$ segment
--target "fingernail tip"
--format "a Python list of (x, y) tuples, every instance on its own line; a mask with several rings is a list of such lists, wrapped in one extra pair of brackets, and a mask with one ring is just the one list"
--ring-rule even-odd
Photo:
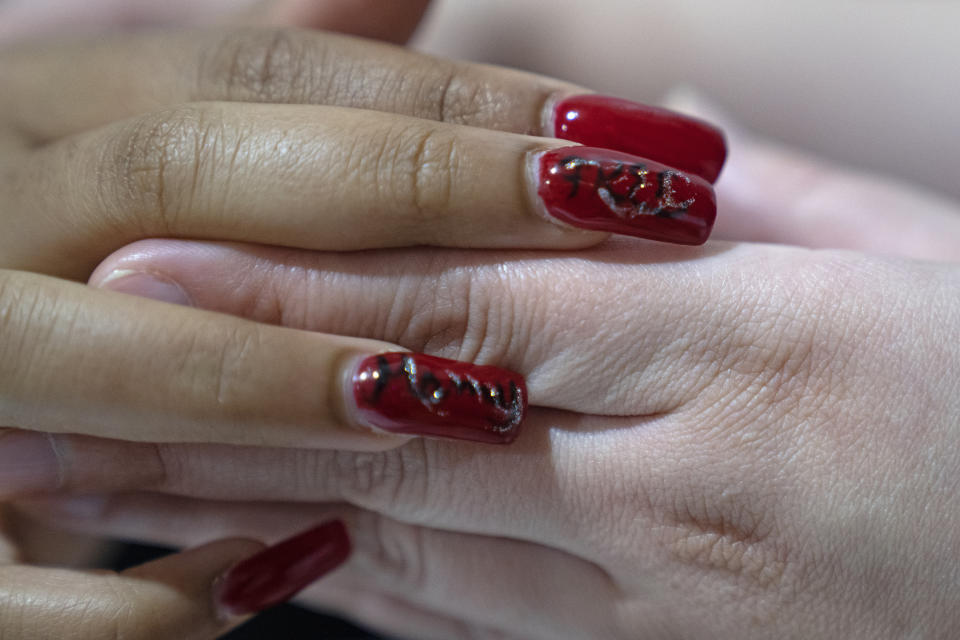
[(110, 283), (135, 274), (139, 272), (132, 269), (117, 268), (111, 271), (107, 276), (100, 280), (90, 282), (90, 285), (99, 288), (105, 288)]
[[(650, 105), (619, 97), (600, 94), (581, 94), (562, 97), (554, 102), (549, 114), (550, 132), (554, 137), (593, 146), (612, 149), (658, 160), (663, 163), (700, 175), (715, 183), (727, 156), (726, 134), (721, 128), (703, 119), (663, 107)], [(569, 118), (562, 115), (563, 110), (568, 110)]]

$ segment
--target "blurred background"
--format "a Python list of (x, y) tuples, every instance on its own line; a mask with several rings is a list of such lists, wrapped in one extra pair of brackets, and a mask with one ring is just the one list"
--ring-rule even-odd
[(754, 132), (856, 167), (895, 175), (960, 199), (960, 3), (953, 0), (811, 0), (801, 3), (772, 0), (672, 0), (666, 3), (641, 0), (439, 0), (414, 40), (415, 47), (432, 53), (523, 68), (565, 79), (603, 92), (655, 103), (678, 85), (692, 86)]

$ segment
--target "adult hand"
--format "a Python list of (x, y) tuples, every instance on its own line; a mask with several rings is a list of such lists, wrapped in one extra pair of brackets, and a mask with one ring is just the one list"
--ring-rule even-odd
[[(0, 424), (40, 433), (80, 433), (131, 440), (380, 449), (401, 446), (411, 432), (505, 442), (515, 438), (528, 398), (521, 376), (498, 368), (438, 361), (381, 341), (300, 331), (94, 290), (67, 279), (85, 279), (104, 256), (131, 240), (160, 235), (271, 243), (307, 249), (381, 249), (422, 245), (477, 247), (579, 248), (594, 245), (615, 231), (686, 243), (705, 241), (716, 207), (708, 178), (714, 178), (725, 155), (721, 135), (708, 125), (607, 98), (581, 95), (576, 87), (512, 71), (436, 60), (384, 45), (317, 33), (254, 30), (137, 35), (59, 47), (34, 45), (0, 52), (0, 208), (6, 232), (0, 244)], [(35, 453), (0, 463), (4, 496), (15, 496), (26, 474), (38, 479), (51, 469), (43, 441)], [(627, 151), (645, 151), (687, 173), (633, 155), (522, 134), (553, 134), (577, 141), (607, 140), (610, 121), (635, 129), (618, 143)], [(239, 594), (218, 601), (244, 614), (257, 603), (240, 580)], [(31, 433), (11, 432), (1, 438), (7, 453), (31, 446)], [(261, 571), (260, 560), (228, 571), (224, 585)], [(210, 565), (197, 561), (196, 584), (210, 585)], [(21, 634), (30, 637), (43, 621), (27, 620)], [(581, 105), (584, 117), (570, 123), (570, 105)], [(18, 572), (2, 583), (21, 590)], [(274, 557), (269, 568), (284, 577), (286, 570)], [(137, 616), (151, 601), (145, 597), (132, 608)], [(289, 547), (281, 545), (279, 555), (290, 567)], [(204, 603), (207, 592), (193, 591), (194, 603)], [(197, 624), (198, 633), (217, 633), (210, 625)]]
[[(437, 60), (398, 48), (326, 34), (284, 31), (137, 35), (85, 45), (18, 49), (3, 54), (0, 106), (0, 200), (6, 228), (16, 231), (0, 236), (0, 315), (5, 356), (0, 367), (0, 425), (152, 441), (193, 441), (370, 449), (397, 446), (406, 438), (382, 433), (407, 428), (379, 412), (380, 387), (363, 390), (362, 378), (375, 379), (380, 362), (362, 357), (403, 350), (384, 342), (290, 330), (171, 306), (150, 305), (49, 277), (86, 278), (98, 262), (128, 241), (151, 236), (180, 236), (267, 243), (309, 249), (379, 249), (429, 244), (440, 246), (578, 248), (602, 242), (607, 229), (688, 243), (705, 241), (716, 209), (708, 181), (635, 156), (511, 132), (554, 133), (552, 113), (572, 100), (590, 107), (567, 138), (594, 135), (583, 126), (615, 121), (647, 131), (618, 141), (630, 150), (649, 150), (713, 178), (723, 160), (723, 138), (709, 126), (610, 99), (568, 97), (580, 90), (552, 80), (502, 69)], [(526, 402), (522, 382), (506, 371), (459, 368), (458, 392), (435, 415), (453, 429), (462, 428), (450, 404), (478, 411), (473, 436), (505, 440), (512, 438)], [(416, 360), (424, 384), (430, 384), (447, 364)], [(412, 367), (406, 356), (393, 356), (395, 366)]]
[[(775, 157), (792, 166), (811, 198), (792, 210), (778, 239), (808, 242), (800, 217), (889, 220), (855, 246), (874, 252), (816, 251), (784, 246), (716, 243), (695, 251), (619, 240), (574, 254), (545, 252), (404, 251), (333, 255), (230, 244), (152, 241), (130, 246), (101, 265), (91, 284), (150, 296), (150, 280), (176, 284), (191, 304), (271, 324), (390, 340), (412, 349), (478, 361), (505, 362), (526, 375), (530, 394), (552, 408), (532, 408), (525, 431), (509, 449), (492, 449), (439, 440), (415, 440), (393, 451), (364, 453), (170, 444), (137, 444), (59, 435), (41, 456), (47, 472), (24, 478), (19, 492), (153, 492), (33, 504), (30, 512), (89, 531), (186, 544), (238, 531), (273, 539), (322, 516), (339, 515), (350, 521), (358, 552), (343, 570), (306, 592), (306, 603), (340, 611), (378, 628), (416, 638), (484, 637), (503, 638), (951, 638), (957, 626), (955, 559), (960, 548), (957, 435), (959, 346), (950, 338), (959, 320), (958, 218), (945, 204), (898, 209), (897, 202), (934, 203), (921, 193), (904, 189), (878, 204), (863, 187), (874, 183), (748, 140), (730, 169), (752, 188), (756, 201), (720, 189), (743, 217), (762, 196), (776, 204), (786, 181), (749, 180)], [(756, 208), (768, 229), (775, 227), (778, 211)], [(841, 245), (847, 237), (822, 233), (816, 242)], [(903, 259), (924, 249), (938, 264)]]

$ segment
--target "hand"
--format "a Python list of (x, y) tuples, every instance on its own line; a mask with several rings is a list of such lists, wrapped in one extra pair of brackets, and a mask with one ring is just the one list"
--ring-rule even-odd
[[(615, 241), (576, 254), (516, 252), (394, 252), (385, 256), (314, 254), (239, 245), (152, 241), (131, 246), (102, 264), (91, 283), (147, 295), (149, 278), (108, 280), (115, 269), (177, 283), (193, 305), (286, 326), (390, 340), (412, 349), (480, 361), (506, 362), (525, 375), (536, 405), (520, 438), (508, 449), (490, 450), (455, 442), (416, 440), (394, 451), (371, 453), (128, 443), (55, 435), (57, 456), (46, 450), (47, 473), (20, 485), (22, 491), (102, 492), (147, 490), (153, 493), (34, 503), (29, 511), (89, 531), (183, 544), (241, 532), (271, 539), (333, 513), (350, 521), (357, 551), (345, 568), (305, 592), (305, 602), (340, 611), (389, 632), (419, 638), (782, 638), (950, 638), (956, 626), (953, 561), (959, 549), (956, 430), (960, 404), (952, 371), (960, 364), (960, 349), (948, 336), (960, 317), (957, 267), (844, 251), (813, 251), (782, 246), (715, 243), (700, 251)], [(812, 198), (792, 212), (790, 229), (806, 230), (802, 221), (880, 215), (903, 233), (869, 233), (869, 250), (892, 255), (922, 251), (922, 237), (932, 257), (956, 261), (957, 220), (943, 207), (893, 208), (901, 201), (926, 202), (923, 194), (899, 189), (884, 210), (860, 188), (872, 182), (745, 140), (729, 168), (757, 197), (775, 202), (786, 183), (754, 180), (752, 172), (779, 159), (796, 171)], [(752, 212), (774, 229), (778, 212), (757, 207)], [(743, 203), (739, 191), (721, 185), (720, 198)], [(843, 242), (824, 233), (817, 242)], [(836, 204), (829, 193), (849, 194)]]
[[(284, 31), (131, 35), (94, 44), (12, 49), (0, 54), (0, 207), (7, 232), (0, 239), (0, 424), (38, 432), (79, 433), (129, 440), (330, 447), (361, 451), (401, 446), (417, 428), (424, 434), (506, 442), (515, 437), (528, 401), (522, 378), (500, 368), (440, 362), (383, 342), (293, 330), (97, 291), (66, 279), (83, 279), (111, 251), (137, 238), (161, 235), (270, 243), (308, 249), (381, 249), (427, 244), (484, 248), (580, 248), (602, 242), (610, 230), (685, 243), (704, 242), (713, 222), (714, 202), (710, 183), (724, 160), (723, 138), (709, 125), (612, 99), (581, 95), (582, 89), (527, 74), (436, 60), (398, 49), (329, 35)], [(38, 479), (50, 470), (42, 453), (0, 463), (4, 495), (16, 496), (24, 472)], [(440, 381), (451, 396), (434, 413), (429, 432), (422, 431), (423, 389), (407, 394), (411, 363), (419, 367), (418, 382)], [(606, 123), (617, 122), (623, 150), (654, 156), (652, 160), (609, 150)], [(1, 439), (7, 452), (30, 445), (30, 433), (12, 431)], [(392, 381), (382, 394), (375, 381), (384, 351)], [(583, 147), (518, 133), (546, 133), (607, 148)], [(584, 114), (575, 124), (564, 120), (577, 104)]]
[[(313, 249), (377, 249), (427, 244), (440, 246), (578, 248), (601, 242), (608, 234), (572, 226), (619, 231), (684, 242), (703, 242), (714, 220), (713, 192), (707, 181), (628, 154), (575, 146), (584, 163), (549, 175), (570, 153), (569, 143), (504, 131), (545, 131), (544, 115), (576, 99), (593, 109), (584, 122), (615, 117), (649, 131), (621, 141), (632, 150), (650, 150), (691, 170), (715, 175), (724, 154), (721, 136), (708, 126), (604, 98), (567, 98), (576, 89), (555, 81), (501, 69), (444, 62), (395, 48), (324, 34), (282, 31), (194, 34), (136, 36), (88, 46), (10, 51), (1, 67), (6, 90), (0, 103), (2, 183), (0, 201), (9, 233), (0, 237), (3, 344), (17, 347), (0, 367), (4, 390), (0, 424), (139, 440), (206, 441), (369, 449), (396, 446), (406, 438), (355, 428), (367, 422), (342, 402), (345, 375), (365, 356), (402, 349), (382, 342), (274, 328), (169, 306), (151, 306), (36, 274), (84, 279), (109, 252), (136, 238), (163, 235), (257, 242)], [(626, 162), (632, 167), (617, 184), (633, 190), (616, 198), (660, 214), (623, 218), (600, 199), (601, 182)], [(512, 393), (503, 372), (472, 372), (508, 392), (493, 404), (525, 404), (525, 395)], [(675, 129), (707, 150), (669, 142)]]

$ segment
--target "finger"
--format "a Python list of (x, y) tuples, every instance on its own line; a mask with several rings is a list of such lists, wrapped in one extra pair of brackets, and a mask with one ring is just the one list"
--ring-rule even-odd
[[(387, 340), (417, 351), (430, 351), (447, 357), (484, 360), (493, 357), (524, 373), (534, 404), (597, 415), (645, 415), (669, 413), (697, 395), (706, 382), (693, 373), (717, 364), (699, 362), (702, 345), (692, 343), (691, 324), (706, 316), (735, 317), (747, 304), (724, 277), (768, 252), (753, 247), (714, 247), (699, 251), (662, 246), (609, 243), (574, 255), (518, 252), (435, 251), (426, 259), (421, 251), (397, 251), (375, 261), (367, 254), (323, 254), (254, 246), (188, 242), (148, 241), (129, 246), (103, 263), (91, 278), (91, 284), (138, 295), (163, 295), (156, 287), (186, 292), (194, 306), (308, 330)], [(591, 354), (617, 352), (618, 366)], [(622, 326), (608, 314), (619, 319), (618, 310), (629, 310), (629, 323)], [(778, 256), (789, 264), (793, 257)]]
[(522, 377), (495, 367), (468, 365), (398, 351), (386, 343), (300, 332), (184, 308), (139, 300), (33, 274), (0, 272), (0, 423), (47, 432), (68, 432), (154, 442), (215, 442), (285, 446), (375, 449), (400, 445), (413, 432), (507, 444), (515, 438), (526, 411), (527, 396)]
[(719, 205), (723, 213), (717, 226), (718, 237), (741, 241), (782, 243), (817, 248), (842, 248), (928, 260), (960, 261), (960, 205), (891, 176), (872, 175), (788, 148), (750, 133), (696, 94), (676, 94), (671, 104), (674, 108), (721, 124), (732, 140), (730, 159), (718, 188)]
[[(115, 496), (108, 499), (113, 504), (106, 510), (105, 496), (89, 495), (62, 501), (43, 500), (19, 503), (20, 516), (25, 515), (38, 522), (51, 522), (60, 529), (88, 530), (98, 536), (135, 540), (170, 547), (188, 547), (208, 544), (212, 540), (240, 536), (272, 541), (280, 540), (291, 531), (305, 530), (314, 523), (343, 516), (345, 509), (320, 505), (313, 506), (266, 503), (254, 505), (239, 503), (218, 503), (142, 494), (137, 496)], [(416, 638), (420, 640), (483, 637), (464, 622), (414, 605), (404, 598), (386, 594), (370, 585), (365, 588), (349, 587), (340, 575), (341, 571), (307, 588), (297, 599), (299, 604), (354, 618), (359, 623), (395, 636)], [(157, 528), (155, 516), (161, 513), (170, 514), (175, 520), (185, 525), (189, 513), (189, 525), (175, 530), (167, 519)]]
[[(334, 575), (303, 593), (304, 602), (325, 605), (343, 589), (355, 592), (369, 590), (400, 598), (410, 605), (479, 627), (486, 626), (512, 631), (524, 637), (592, 637), (589, 630), (607, 629), (621, 595), (616, 583), (598, 566), (560, 551), (537, 544), (498, 537), (477, 536), (406, 524), (367, 512), (309, 505), (269, 505), (197, 501), (144, 494), (100, 497), (94, 510), (56, 501), (36, 503), (30, 512), (88, 533), (146, 540), (179, 547), (217, 536), (251, 536), (268, 541), (312, 518), (329, 518), (332, 512), (349, 523), (352, 543), (352, 560)], [(591, 593), (591, 599), (581, 599), (581, 593)]]
[[(667, 418), (594, 421), (588, 429), (580, 415), (558, 412), (531, 412), (528, 430), (509, 448), (491, 456), (478, 456), (475, 446), (440, 440), (421, 441), (384, 452), (353, 454), (343, 451), (209, 445), (134, 443), (64, 434), (19, 433), (0, 439), (0, 461), (10, 467), (2, 486), (2, 497), (6, 500), (55, 493), (67, 495), (144, 491), (211, 500), (347, 503), (404, 522), (465, 533), (504, 536), (548, 545), (593, 560), (599, 560), (589, 517), (571, 523), (569, 513), (592, 513), (611, 496), (605, 485), (585, 481), (595, 469), (612, 465), (623, 456), (622, 434), (628, 429), (635, 437), (631, 455), (637, 469), (635, 484), (650, 492), (650, 501), (661, 500), (666, 477), (683, 483), (683, 471), (665, 451), (683, 451), (688, 437), (676, 422)], [(100, 501), (79, 501), (76, 508), (92, 520), (103, 512)], [(532, 488), (520, 514), (508, 497), (520, 486)], [(43, 474), (17, 475), (27, 454), (46, 470)], [(631, 521), (653, 516), (640, 506), (621, 515)], [(614, 490), (625, 500), (636, 500), (634, 483)], [(557, 467), (552, 460), (583, 460)], [(546, 474), (556, 479), (548, 484), (537, 480)], [(609, 516), (597, 511), (596, 516), (606, 521)], [(205, 517), (197, 511), (193, 516), (200, 522)], [(591, 444), (585, 455), (584, 438)], [(216, 535), (233, 535), (226, 529)]]
[(120, 574), (93, 575), (57, 569), (45, 569), (14, 565), (0, 566), (0, 604), (4, 640), (34, 640), (38, 638), (55, 638), (64, 640), (96, 638), (164, 639), (173, 638), (213, 640), (238, 622), (236, 617), (223, 618), (215, 606), (213, 587), (216, 580), (233, 565), (261, 549), (262, 545), (250, 541), (235, 540), (220, 542), (155, 561)]
[(185, 103), (215, 101), (327, 105), (376, 110), (423, 119), (526, 134), (554, 136), (590, 146), (615, 149), (715, 180), (726, 154), (722, 133), (711, 125), (667, 111), (609, 97), (586, 95), (582, 88), (540, 76), (496, 67), (444, 60), (380, 43), (309, 31), (257, 30), (236, 32), (139, 35), (59, 48), (25, 49), (7, 53), (0, 69), (0, 116), (28, 140), (38, 144), (129, 117)]
[(215, 103), (195, 105), (141, 117), (52, 145), (34, 154), (17, 173), (10, 210), (18, 212), (25, 235), (32, 226), (47, 243), (40, 248), (11, 233), (0, 245), (8, 267), (49, 272), (70, 259), (71, 275), (90, 269), (112, 249), (145, 236), (171, 236), (236, 240), (312, 249), (347, 250), (418, 245), (493, 247), (581, 247), (597, 243), (610, 231), (683, 244), (703, 244), (712, 227), (715, 211), (712, 188), (706, 181), (648, 160), (611, 151), (582, 147), (561, 147), (549, 140), (343, 108)]

